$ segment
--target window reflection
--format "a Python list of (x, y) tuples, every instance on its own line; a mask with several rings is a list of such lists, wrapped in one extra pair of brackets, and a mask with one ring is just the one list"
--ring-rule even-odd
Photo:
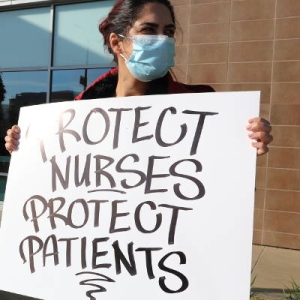
[(54, 27), (54, 51), (53, 66), (71, 66), (94, 65), (99, 65), (108, 66), (112, 65), (113, 58), (112, 55), (107, 52), (103, 46), (103, 40), (97, 25), (108, 13), (114, 4), (115, 0), (111, 0), (107, 1), (100, 1), (84, 3), (70, 4), (57, 6), (55, 10)]
[(111, 68), (100, 68), (96, 69), (89, 69), (61, 70), (57, 70), (53, 71), (52, 76), (52, 87), (50, 101), (53, 102), (67, 101), (72, 100), (80, 93), (85, 90), (87, 86), (91, 84), (97, 78), (109, 70)]
[(22, 10), (16, 10), (0, 12), (0, 39), (1, 49), (0, 64), (1, 68), (41, 67), (46, 67), (49, 61), (50, 47), (50, 7), (43, 8), (37, 8)]
[(110, 70), (112, 68), (103, 68), (99, 69), (100, 68), (96, 69), (88, 69), (87, 72), (87, 85), (89, 85), (100, 76)]
[(77, 94), (79, 94), (83, 89), (82, 85), (80, 84), (79, 80), (84, 74), (84, 69), (78, 69), (74, 70), (57, 70), (53, 71), (52, 76), (52, 87), (50, 101), (53, 102), (58, 102), (62, 101), (73, 100)]
[[(25, 72), (5, 72), (1, 73), (3, 86), (6, 90), (0, 106), (0, 138), (2, 142), (6, 134), (7, 129), (18, 122), (19, 113), (20, 107), (25, 106), (46, 103), (47, 81), (47, 71), (27, 71)], [(0, 156), (4, 155), (8, 155), (3, 142), (0, 144)]]
[(5, 189), (7, 177), (9, 165), (10, 157), (8, 156), (0, 156), (0, 201), (3, 201), (4, 199)]
[[(6, 179), (5, 175), (8, 170), (10, 154), (5, 150), (4, 139), (7, 129), (18, 122), (20, 107), (47, 102), (47, 93), (51, 88), (50, 101), (54, 102), (72, 100), (99, 76), (108, 70), (109, 68), (87, 69), (92, 66), (115, 66), (111, 55), (104, 51), (103, 42), (99, 33), (97, 23), (101, 20), (101, 16), (105, 16), (114, 4), (114, 0), (106, 1), (95, 1), (84, 3), (51, 6), (35, 8), (30, 8), (0, 12), (0, 43), (1, 47), (0, 68), (0, 74), (3, 84), (0, 83), (0, 141), (0, 200), (2, 201)], [(61, 68), (71, 68), (78, 67), (81, 69), (50, 71), (53, 66)], [(48, 86), (50, 74), (52, 75), (51, 87)], [(39, 71), (20, 71), (25, 70), (39, 69)], [(53, 44), (49, 42), (53, 39)], [(54, 25), (52, 30), (52, 21)], [(52, 64), (48, 65), (51, 60)], [(6, 93), (3, 92), (5, 87)]]

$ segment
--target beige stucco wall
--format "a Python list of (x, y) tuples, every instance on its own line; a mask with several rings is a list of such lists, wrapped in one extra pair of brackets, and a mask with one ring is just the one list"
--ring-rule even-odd
[(258, 158), (257, 170), (254, 235), (253, 242), (259, 244), (300, 249), (300, 0), (172, 0), (175, 8), (182, 31), (177, 40), (177, 66), (176, 73), (179, 79), (191, 83), (206, 83), (211, 85), (218, 91), (261, 90), (261, 115), (271, 121), (273, 128), (274, 141), (271, 146), (269, 154)]

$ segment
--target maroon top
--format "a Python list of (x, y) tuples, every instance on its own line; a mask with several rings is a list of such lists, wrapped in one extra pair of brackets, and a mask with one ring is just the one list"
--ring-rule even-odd
[[(213, 88), (207, 85), (189, 85), (174, 81), (170, 73), (161, 78), (154, 80), (150, 82), (149, 87), (145, 94), (170, 94), (189, 93), (193, 93), (214, 92)], [(110, 97), (114, 97), (118, 79), (118, 68), (115, 68), (98, 77), (92, 84), (88, 86), (86, 90), (78, 95), (74, 100), (91, 99), (103, 98)]]

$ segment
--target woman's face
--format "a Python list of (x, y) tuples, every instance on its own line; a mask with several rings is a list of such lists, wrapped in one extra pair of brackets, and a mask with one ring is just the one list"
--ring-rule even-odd
[[(136, 35), (166, 35), (170, 37), (174, 37), (176, 29), (175, 25), (173, 22), (171, 14), (169, 10), (165, 5), (158, 3), (147, 3), (143, 8), (139, 15), (139, 17), (133, 24), (133, 25), (126, 36), (128, 37)], [(123, 53), (127, 58), (131, 56), (132, 50), (132, 43), (131, 39), (123, 39)]]

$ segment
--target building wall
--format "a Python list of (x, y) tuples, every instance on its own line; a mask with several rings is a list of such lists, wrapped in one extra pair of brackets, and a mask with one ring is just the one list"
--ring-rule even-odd
[(272, 122), (274, 139), (268, 154), (258, 158), (257, 165), (256, 197), (255, 206), (254, 243), (273, 246), (300, 249), (300, 0), (172, 0), (183, 32), (177, 39), (177, 66), (176, 73), (179, 79), (189, 83), (206, 83), (211, 85), (218, 91), (261, 90), (261, 115)]

